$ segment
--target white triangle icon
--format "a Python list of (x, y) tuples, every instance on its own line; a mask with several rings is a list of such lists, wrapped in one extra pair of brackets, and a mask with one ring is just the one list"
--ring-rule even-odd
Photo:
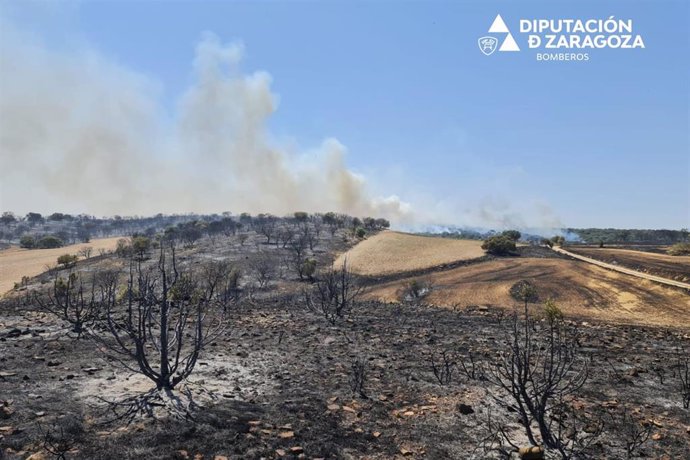
[(520, 51), (520, 49), (513, 37), (509, 32), (506, 38), (499, 49), (499, 51), (503, 52), (504, 51)]
[(492, 33), (509, 33), (509, 29), (507, 27), (500, 14), (498, 14), (490, 27), (489, 31), (487, 32)]

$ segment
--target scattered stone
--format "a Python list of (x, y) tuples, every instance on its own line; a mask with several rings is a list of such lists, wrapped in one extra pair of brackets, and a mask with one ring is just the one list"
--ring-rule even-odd
[(336, 411), (340, 409), (340, 405), (336, 404), (329, 404), (327, 407), (329, 411)]
[(14, 338), (19, 337), (22, 333), (22, 331), (21, 330), (17, 328), (13, 328), (5, 333), (5, 336), (8, 338)]
[(472, 406), (463, 403), (459, 403), (457, 406), (458, 411), (462, 414), (465, 415), (473, 414), (475, 412)]
[(404, 456), (410, 456), (414, 453), (412, 451), (403, 447), (404, 448), (400, 448), (400, 453)]
[(14, 372), (12, 372), (0, 371), (0, 379), (4, 379), (10, 377), (16, 376), (18, 374)]
[(229, 460), (227, 456), (221, 455), (216, 455), (214, 458), (214, 460)]
[(294, 438), (295, 434), (293, 431), (284, 431), (279, 434), (279, 437), (283, 439), (287, 439)]
[(290, 448), (290, 452), (293, 454), (300, 454), (304, 452), (304, 449), (300, 446), (295, 446)]
[(410, 410), (411, 411), (406, 411), (401, 415), (409, 417), (410, 416), (414, 416), (415, 414), (415, 412)]
[(47, 364), (48, 367), (53, 367), (58, 366), (62, 364), (60, 361), (48, 361)]
[(376, 431), (372, 433), (373, 437), (375, 438), (379, 438), (381, 436), (381, 432), (377, 431)]
[(283, 449), (276, 449), (275, 453), (280, 457), (286, 456), (287, 454), (287, 452)]
[(652, 438), (654, 441), (658, 441), (663, 439), (665, 437), (660, 433), (655, 433), (652, 436)]
[(539, 446), (531, 446), (527, 447), (521, 447), (518, 452), (522, 460), (540, 460), (544, 459), (544, 449)]

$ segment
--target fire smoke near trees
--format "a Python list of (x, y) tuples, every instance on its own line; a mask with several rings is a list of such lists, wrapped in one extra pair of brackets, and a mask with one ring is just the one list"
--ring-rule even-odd
[[(266, 212), (281, 215), (300, 209), (312, 212), (338, 211), (354, 215), (382, 215), (401, 228), (426, 228), (439, 223), (497, 228), (536, 227), (553, 229), (564, 226), (548, 205), (540, 200), (536, 205), (523, 197), (518, 201), (503, 197), (500, 191), (487, 196), (481, 191), (455, 199), (416, 194), (414, 184), (404, 181), (407, 201), (394, 194), (383, 197), (375, 196), (365, 178), (346, 167), (347, 148), (335, 138), (326, 138), (319, 146), (302, 153), (273, 143), (266, 125), (277, 109), (278, 97), (272, 90), (272, 77), (266, 72), (242, 73), (241, 65), (244, 49), (242, 43), (222, 43), (218, 37), (207, 32), (197, 44), (192, 65), (194, 83), (177, 98), (173, 110), (166, 109), (158, 82), (94, 51), (55, 50), (4, 21), (0, 43), (0, 121), (2, 208), (22, 212), (59, 209), (73, 213), (147, 215), (162, 213)], [(511, 182), (498, 170), (489, 180), (493, 183)]]
[(265, 124), (277, 107), (277, 96), (272, 92), (270, 75), (264, 72), (241, 74), (242, 44), (223, 44), (213, 34), (206, 34), (197, 45), (194, 60), (195, 83), (180, 97), (174, 116), (168, 123), (156, 96), (156, 85), (144, 77), (92, 53), (73, 55), (49, 51), (23, 37), (6, 33), (2, 45), (2, 93), (0, 97), (0, 146), (4, 160), (2, 176), (4, 206), (32, 209), (64, 208), (66, 203), (75, 210), (103, 214), (151, 214), (159, 212), (215, 212), (229, 210), (285, 214), (301, 208), (311, 211), (340, 211), (363, 215), (383, 215), (400, 221), (412, 213), (409, 206), (395, 197), (371, 198), (364, 178), (348, 169), (345, 164), (346, 149), (338, 140), (328, 138), (310, 154), (295, 155), (269, 142)]

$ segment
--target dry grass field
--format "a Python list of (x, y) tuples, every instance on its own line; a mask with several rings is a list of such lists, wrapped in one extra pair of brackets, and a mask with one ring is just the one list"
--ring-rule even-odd
[(52, 249), (34, 249), (32, 250), (16, 247), (0, 250), (0, 296), (13, 288), (15, 282), (20, 282), (23, 276), (33, 277), (45, 271), (46, 265), (55, 265), (57, 257), (64, 254), (77, 254), (79, 250), (88, 247), (93, 248), (93, 255), (97, 255), (100, 249), (111, 250), (115, 248), (118, 240), (122, 237), (95, 239), (88, 243), (83, 243)]
[(358, 274), (368, 276), (378, 276), (424, 269), (463, 260), (468, 260), (481, 257), (485, 254), (481, 247), (482, 242), (475, 240), (462, 240), (420, 236), (390, 231), (384, 231), (363, 241), (344, 254), (340, 255), (334, 264), (339, 267), (345, 258), (353, 271)]
[(553, 258), (526, 258), (501, 259), (460, 267), (423, 276), (398, 279), (372, 287), (368, 294), (372, 298), (388, 301), (398, 301), (405, 285), (414, 279), (423, 280), (431, 284), (432, 288), (424, 302), (437, 305), (462, 307), (477, 306), (505, 307), (517, 304), (509, 294), (510, 287), (519, 280), (526, 279), (535, 285), (542, 301), (552, 297), (566, 315), (630, 324), (651, 324), (665, 326), (690, 326), (690, 296), (680, 290), (664, 287), (653, 282), (614, 272), (582, 262)]

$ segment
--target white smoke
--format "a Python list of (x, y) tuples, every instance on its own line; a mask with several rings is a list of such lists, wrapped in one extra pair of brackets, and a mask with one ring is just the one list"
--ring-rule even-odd
[(296, 156), (270, 142), (265, 124), (277, 109), (277, 97), (271, 90), (271, 76), (263, 71), (244, 75), (240, 68), (243, 52), (241, 43), (222, 44), (216, 36), (207, 33), (198, 44), (193, 63), (196, 81), (180, 98), (173, 116), (167, 116), (160, 103), (156, 82), (91, 52), (56, 52), (4, 26), (0, 43), (0, 142), (2, 194), (1, 209), (85, 212), (97, 214), (151, 214), (159, 212), (217, 212), (226, 210), (285, 214), (296, 210), (344, 212), (355, 215), (377, 215), (400, 221), (411, 216), (411, 208), (396, 197), (378, 198), (369, 195), (365, 179), (349, 170), (345, 164), (346, 148), (335, 139), (327, 139), (311, 152)]
[[(265, 72), (243, 73), (241, 67), (244, 51), (241, 43), (224, 44), (214, 34), (205, 34), (197, 45), (191, 65), (195, 80), (179, 97), (171, 110), (164, 103), (158, 81), (127, 68), (91, 49), (52, 48), (0, 18), (0, 210), (128, 215), (164, 213), (265, 212), (281, 215), (298, 210), (313, 212), (337, 211), (360, 216), (387, 216), (398, 228), (414, 229), (433, 224), (489, 228), (560, 227), (560, 222), (548, 205), (538, 202), (529, 203), (512, 190), (504, 189), (516, 173), (477, 167), (476, 173), (486, 184), (482, 190), (471, 183), (450, 193), (421, 195), (410, 184), (414, 179), (401, 177), (395, 189), (404, 190), (414, 207), (394, 195), (377, 197), (369, 188), (388, 192), (380, 183), (369, 184), (365, 178), (346, 167), (347, 148), (334, 137), (304, 152), (295, 152), (271, 141), (266, 125), (277, 109), (277, 96), (272, 90), (271, 76)], [(462, 164), (480, 166), (481, 159), (471, 159)]]

